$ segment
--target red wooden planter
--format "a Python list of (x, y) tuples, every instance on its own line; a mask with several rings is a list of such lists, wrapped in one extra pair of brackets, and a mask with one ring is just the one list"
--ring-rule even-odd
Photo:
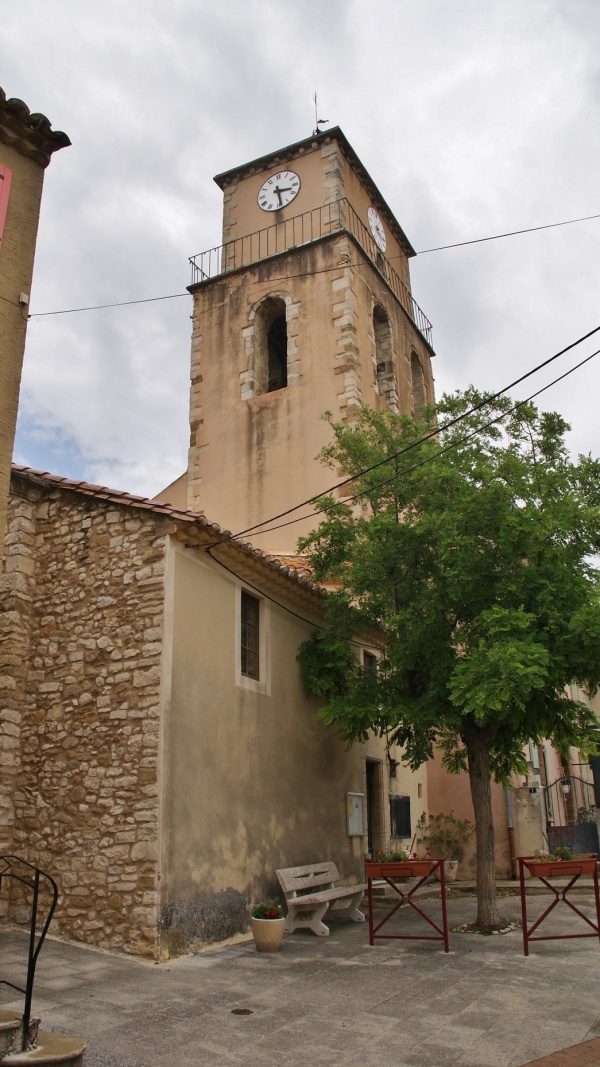
[(389, 878), (400, 877), (404, 878), (411, 877), (425, 877), (431, 874), (436, 861), (425, 859), (422, 860), (400, 861), (392, 861), (382, 862), (365, 860), (365, 867), (367, 878), (376, 878), (385, 877)]

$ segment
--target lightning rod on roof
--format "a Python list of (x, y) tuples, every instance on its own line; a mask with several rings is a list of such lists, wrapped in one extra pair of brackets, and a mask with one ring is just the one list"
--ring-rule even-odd
[(318, 110), (317, 95), (316, 90), (313, 97), (315, 108), (315, 128), (313, 132), (313, 136), (321, 132), (319, 126), (329, 122), (329, 120), (323, 120), (318, 118)]

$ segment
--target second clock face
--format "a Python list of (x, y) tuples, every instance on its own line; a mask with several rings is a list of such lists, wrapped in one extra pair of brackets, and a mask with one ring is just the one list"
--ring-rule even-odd
[(374, 240), (382, 252), (385, 252), (386, 248), (386, 238), (383, 224), (376, 210), (371, 206), (368, 210), (368, 218), (369, 224)]
[(288, 170), (283, 170), (269, 177), (260, 188), (257, 199), (260, 208), (266, 211), (276, 211), (290, 203), (296, 196), (300, 189), (300, 178), (296, 173)]

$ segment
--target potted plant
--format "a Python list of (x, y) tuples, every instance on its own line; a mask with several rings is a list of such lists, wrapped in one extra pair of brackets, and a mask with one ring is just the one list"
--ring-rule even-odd
[[(474, 824), (467, 819), (458, 819), (451, 810), (449, 814), (427, 815), (424, 811), (417, 823), (417, 843), (424, 846), (427, 855), (445, 859), (445, 875), (446, 881), (454, 881), (457, 876), (459, 861), (464, 858), (464, 847), (474, 831)], [(439, 876), (438, 869), (435, 876)]]
[(252, 931), (256, 948), (260, 952), (274, 952), (279, 951), (285, 927), (285, 918), (282, 914), (281, 904), (258, 904), (252, 913), (251, 922)]
[(396, 851), (377, 850), (372, 857), (365, 860), (365, 869), (368, 878), (387, 877), (420, 877), (430, 874), (433, 866), (433, 861), (427, 858), (419, 859), (416, 855), (405, 850), (401, 849)]
[(575, 874), (593, 874), (596, 867), (598, 856), (594, 854), (574, 854), (568, 846), (558, 846), (551, 852), (545, 852), (537, 849), (531, 857), (521, 857), (525, 866), (531, 875), (535, 877), (560, 876), (567, 876)]

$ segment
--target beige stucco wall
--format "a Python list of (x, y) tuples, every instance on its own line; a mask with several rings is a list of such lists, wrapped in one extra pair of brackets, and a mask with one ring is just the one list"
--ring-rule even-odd
[[(429, 812), (433, 814), (445, 813), (452, 811), (457, 817), (474, 822), (474, 814), (470, 791), (469, 779), (466, 773), (456, 775), (448, 773), (443, 767), (440, 752), (436, 751), (433, 759), (427, 765)], [(496, 846), (496, 873), (498, 878), (510, 878), (512, 874), (505, 789), (492, 781), (492, 804)], [(465, 850), (465, 857), (460, 866), (459, 878), (474, 876), (476, 864), (476, 847), (474, 834)]]
[(0, 141), (0, 162), (13, 172), (3, 239), (0, 248), (0, 274), (3, 298), (0, 303), (0, 565), (1, 569), (11, 462), (17, 417), (28, 310), (28, 306), (19, 304), (20, 294), (30, 295), (44, 171), (39, 163)]
[[(173, 664), (168, 724), (169, 786), (166, 792), (168, 836), (165, 840), (162, 890), (165, 915), (177, 917), (180, 926), (192, 928), (195, 917), (249, 904), (277, 893), (275, 869), (325, 859), (334, 859), (344, 880), (362, 879), (366, 837), (347, 837), (346, 792), (365, 793), (365, 758), (379, 759), (385, 766), (381, 800), (389, 834), (389, 788), (383, 744), (379, 739), (347, 751), (335, 734), (315, 720), (316, 703), (305, 695), (296, 658), (299, 645), (315, 629), (310, 613), (295, 607), (296, 615), (263, 598), (261, 626), (267, 635), (267, 669), (261, 691), (238, 675), (236, 630), (241, 582), (214, 564), (202, 552), (175, 545), (168, 569), (172, 586)], [(417, 779), (400, 770), (395, 791), (418, 792)], [(251, 587), (248, 591), (261, 598), (261, 592)]]
[[(413, 408), (410, 354), (414, 348), (422, 360), (429, 399), (434, 396), (428, 348), (381, 277), (351, 239), (343, 233), (228, 276), (199, 286), (194, 294), (190, 408), (190, 444), (188, 474), (188, 508), (200, 511), (234, 533), (276, 514), (321, 491), (339, 479), (336, 473), (316, 462), (317, 453), (331, 436), (322, 414), (329, 409), (337, 420), (350, 417), (360, 404), (380, 406), (377, 384), (373, 309), (376, 303), (387, 311), (391, 327), (399, 410), (409, 414)], [(275, 392), (252, 396), (252, 376), (255, 310), (266, 296), (275, 293), (285, 301), (288, 339), (288, 387)], [(252, 535), (258, 547), (277, 552), (294, 552), (298, 536), (314, 527), (314, 517), (266, 536)], [(358, 260), (363, 263), (359, 271), (345, 265)]]
[[(158, 912), (157, 883), (159, 718), (163, 622), (163, 589), (164, 519), (69, 493), (45, 490), (14, 475), (0, 621), (0, 718), (3, 726), (0, 747), (0, 850), (17, 853), (49, 873), (58, 883), (60, 896), (52, 931), (91, 944), (153, 957), (156, 953)], [(25, 918), (16, 896), (9, 915), (17, 922)]]
[[(316, 143), (313, 149), (309, 148), (299, 156), (284, 163), (272, 166), (230, 183), (224, 189), (223, 238), (224, 242), (250, 234), (317, 208), (326, 203), (332, 203), (345, 195), (339, 162), (341, 155), (336, 144), (319, 147)], [(300, 178), (301, 186), (299, 192), (289, 205), (276, 212), (267, 212), (260, 208), (258, 202), (258, 193), (264, 181), (279, 170), (293, 170)]]
[[(263, 168), (250, 166), (250, 173), (238, 175), (224, 187), (223, 228), (223, 242), (233, 240), (310, 212), (344, 198), (348, 201), (368, 231), (368, 208), (375, 206), (383, 220), (386, 237), (386, 254), (404, 283), (410, 287), (406, 249), (400, 246), (396, 228), (378, 195), (374, 206), (373, 191), (366, 188), (363, 177), (357, 173), (344, 151), (342, 143), (333, 136), (331, 140), (322, 137), (318, 140), (304, 142), (292, 156), (284, 161), (273, 162)], [(292, 202), (275, 213), (262, 210), (258, 203), (258, 193), (265, 180), (273, 174), (286, 170), (293, 170), (300, 178), (300, 190)]]

